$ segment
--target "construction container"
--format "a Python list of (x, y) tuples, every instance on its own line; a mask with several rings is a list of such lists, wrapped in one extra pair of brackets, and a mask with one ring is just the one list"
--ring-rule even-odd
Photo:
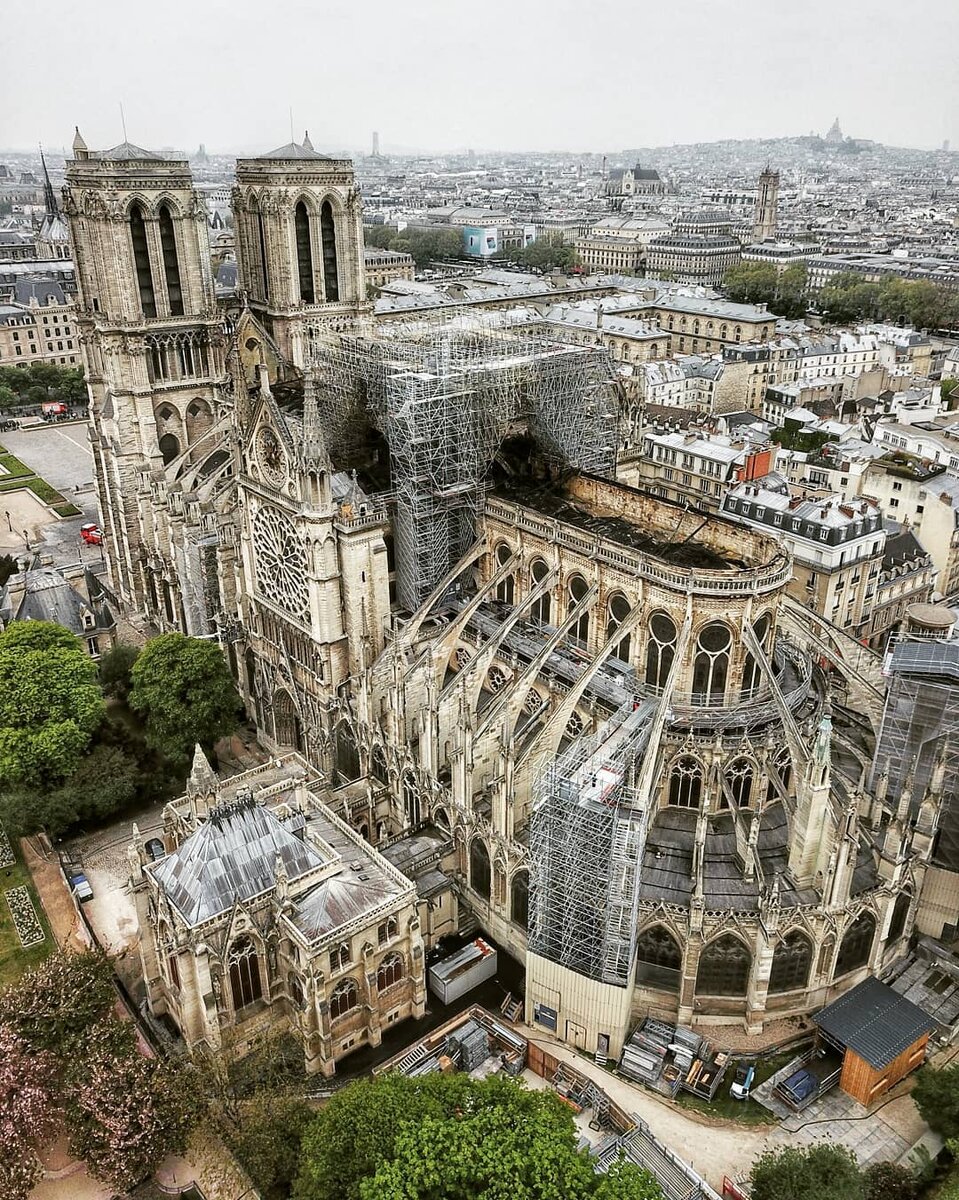
[(428, 979), (430, 991), (444, 1004), (451, 1004), (484, 981), (495, 976), (497, 969), (497, 951), (482, 939), (478, 939), (430, 967)]

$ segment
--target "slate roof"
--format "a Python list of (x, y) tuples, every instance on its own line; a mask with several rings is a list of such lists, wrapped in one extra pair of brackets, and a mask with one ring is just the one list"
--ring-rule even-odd
[(289, 161), (290, 160), (326, 160), (330, 157), (320, 153), (314, 149), (307, 138), (303, 144), (292, 142), (271, 151), (258, 156), (260, 159)]
[(119, 161), (137, 161), (157, 159), (162, 159), (166, 156), (156, 152), (149, 151), (125, 141), (110, 149), (98, 152), (95, 157), (106, 160)]
[(276, 862), (279, 857), (291, 882), (324, 864), (326, 860), (316, 847), (290, 833), (270, 810), (251, 800), (239, 800), (219, 805), (213, 809), (208, 820), (175, 851), (150, 868), (158, 884), (189, 925), (196, 926), (232, 908), (235, 901), (244, 902), (274, 887), (276, 874)]
[(811, 1018), (831, 1039), (851, 1050), (877, 1070), (882, 1070), (924, 1035), (936, 1030), (936, 1023), (920, 1008), (877, 979), (870, 977)]

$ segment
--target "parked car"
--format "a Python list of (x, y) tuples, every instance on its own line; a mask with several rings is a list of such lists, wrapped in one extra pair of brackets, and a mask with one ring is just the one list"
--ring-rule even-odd
[(749, 1096), (751, 1087), (755, 1074), (755, 1068), (754, 1064), (741, 1063), (737, 1066), (733, 1082), (730, 1086), (730, 1097), (739, 1100), (746, 1100)]
[(83, 541), (89, 545), (102, 545), (102, 532), (99, 526), (95, 523), (89, 523), (81, 526), (80, 535)]
[(85, 903), (95, 897), (91, 886), (86, 876), (81, 872), (70, 877), (70, 886), (72, 891), (76, 897), (81, 903)]
[(145, 849), (151, 860), (155, 862), (162, 858), (167, 854), (162, 840), (158, 838), (150, 838), (145, 844)]
[(784, 1098), (795, 1106), (801, 1106), (818, 1092), (820, 1083), (816, 1076), (806, 1069), (801, 1069), (793, 1074), (787, 1079), (777, 1085), (777, 1089)]

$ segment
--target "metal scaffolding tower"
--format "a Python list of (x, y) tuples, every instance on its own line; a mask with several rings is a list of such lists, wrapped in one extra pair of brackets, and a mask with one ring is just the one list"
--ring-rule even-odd
[(531, 864), (529, 950), (595, 980), (625, 987), (629, 980), (635, 943), (634, 932), (642, 858), (649, 819), (637, 792), (637, 777), (658, 705), (650, 699), (637, 707), (629, 701), (594, 736), (579, 739), (547, 766), (536, 785), (529, 840)]
[(396, 504), (397, 597), (402, 606), (414, 611), (475, 540), (476, 518), (482, 504), (487, 470), (510, 427), (523, 421), (548, 459), (580, 470), (612, 478), (615, 470), (618, 403), (613, 365), (605, 349), (570, 346), (495, 320), (496, 314), (458, 314), (440, 323), (383, 324), (374, 336), (343, 336), (325, 343), (316, 338), (311, 344), (313, 368), (320, 382), (320, 413), (331, 448), (350, 446), (365, 422), (371, 422), (387, 439)]
[(959, 869), (959, 641), (901, 641), (894, 646), (887, 666), (888, 690), (874, 756), (870, 786), (874, 790), (883, 772), (887, 775), (888, 798), (894, 803), (899, 801), (904, 787), (909, 786), (914, 807), (920, 803), (928, 789), (937, 758), (944, 759), (945, 775), (938, 838), (933, 860), (953, 870)]

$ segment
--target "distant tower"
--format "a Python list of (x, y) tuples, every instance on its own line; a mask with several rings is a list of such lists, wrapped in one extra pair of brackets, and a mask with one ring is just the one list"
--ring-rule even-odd
[(780, 176), (778, 171), (773, 171), (768, 164), (759, 177), (759, 186), (754, 216), (753, 238), (756, 243), (773, 240), (776, 234), (778, 214), (778, 199)]
[(284, 358), (301, 368), (311, 356), (311, 343), (322, 328), (340, 331), (352, 328), (356, 317), (368, 310), (364, 269), (361, 203), (351, 161), (331, 158), (316, 151), (305, 133), (302, 144), (290, 143), (255, 159), (238, 159), (232, 196), (239, 277), (250, 308), (273, 336)]
[(379, 136), (378, 131), (374, 131), (372, 135), (372, 157), (377, 159), (380, 155)]
[(840, 126), (839, 121), (837, 116), (825, 137), (826, 142), (833, 144), (837, 144), (843, 142), (843, 135)]

